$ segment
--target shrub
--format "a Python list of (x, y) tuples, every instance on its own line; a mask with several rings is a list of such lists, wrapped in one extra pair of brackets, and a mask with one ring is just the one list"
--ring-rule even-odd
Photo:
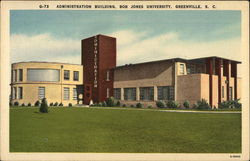
[(129, 106), (133, 108), (134, 106), (135, 105), (131, 105)]
[(210, 105), (208, 103), (205, 99), (200, 99), (202, 100), (197, 101), (197, 109), (211, 109)]
[(189, 102), (188, 101), (184, 101), (183, 105), (185, 108), (189, 108)]
[(15, 101), (17, 102), (14, 102), (14, 106), (19, 106), (19, 102)]
[(160, 108), (164, 108), (165, 107), (165, 103), (162, 101), (157, 101), (156, 104), (157, 107)]
[(14, 105), (10, 102), (9, 101), (9, 106), (13, 106)]
[(148, 105), (148, 108), (152, 108), (152, 105)]
[(242, 108), (242, 104), (238, 101), (240, 101), (240, 99), (237, 99), (233, 101), (233, 106), (236, 108)]
[(105, 101), (101, 103), (102, 108), (103, 107), (107, 107), (107, 105)]
[(58, 102), (55, 102), (53, 106), (58, 106)]
[(223, 108), (221, 109), (226, 108), (241, 108), (242, 106), (242, 105), (239, 101), (239, 99), (235, 100), (223, 101), (223, 102), (219, 104), (219, 108)]
[(137, 103), (136, 106), (136, 108), (142, 108), (143, 105), (141, 103)]
[(178, 108), (179, 106), (179, 104), (175, 101), (170, 100), (170, 101), (167, 102), (166, 105), (168, 108)]
[(31, 103), (28, 103), (28, 106), (31, 106)]
[(53, 106), (53, 102), (51, 102), (49, 106)]
[(120, 107), (121, 105), (120, 101), (119, 100), (116, 102), (116, 106)]
[(72, 107), (72, 103), (69, 103), (68, 106), (71, 107)]
[(126, 107), (126, 104), (123, 104), (122, 107)]
[(40, 106), (40, 112), (43, 113), (48, 113), (48, 105), (46, 99), (47, 98), (43, 98)]
[(25, 106), (24, 102), (21, 106)]
[(37, 100), (34, 105), (37, 106), (41, 105), (40, 104), (40, 102), (41, 101)]
[(61, 104), (60, 102), (59, 106), (63, 106), (62, 102)]
[(106, 103), (107, 107), (113, 107), (115, 104), (115, 99), (113, 97), (109, 97), (108, 99), (107, 97)]

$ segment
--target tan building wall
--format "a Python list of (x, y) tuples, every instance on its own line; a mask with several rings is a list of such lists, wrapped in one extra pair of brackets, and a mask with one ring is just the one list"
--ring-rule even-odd
[[(216, 75), (212, 75), (213, 90), (212, 88), (213, 93), (212, 96), (213, 94), (212, 103), (212, 108), (217, 107), (218, 107), (218, 76)], [(207, 100), (208, 102), (210, 101), (208, 100)], [(204, 85), (205, 87), (205, 84)], [(209, 84), (208, 85), (209, 87)]]
[(237, 78), (237, 95), (238, 99), (241, 99), (241, 78)]
[[(121, 88), (121, 104), (126, 104), (127, 106), (134, 105), (139, 102), (143, 104), (144, 107), (152, 106), (155, 107), (155, 102), (158, 98), (157, 94), (157, 87), (162, 86), (174, 86), (175, 82), (175, 68), (174, 64), (176, 64), (172, 61), (161, 61), (159, 62), (153, 62), (133, 65), (129, 65), (121, 67), (117, 67), (114, 72), (114, 88)], [(140, 100), (140, 87), (153, 87), (154, 89), (154, 101)], [(124, 88), (136, 88), (136, 101), (124, 100)]]
[[(11, 85), (12, 91), (12, 96), (11, 102), (13, 103), (17, 101), (20, 105), (24, 103), (26, 106), (29, 102), (33, 105), (38, 100), (39, 100), (38, 92), (38, 88), (41, 87), (45, 87), (45, 97), (49, 103), (54, 102), (52, 103), (58, 102), (58, 104), (62, 102), (65, 105), (69, 105), (67, 104), (72, 103), (73, 105), (78, 103), (77, 99), (73, 99), (73, 88), (77, 88), (77, 84), (78, 86), (83, 84), (83, 69), (82, 65), (68, 64), (59, 63), (37, 62), (22, 62), (20, 63), (16, 63), (12, 64), (12, 71), (22, 69), (23, 71), (23, 80), (19, 82), (18, 76), (19, 78), (19, 72), (17, 72), (17, 81), (14, 81), (13, 76), (12, 77), (12, 81)], [(59, 70), (59, 81), (52, 82), (44, 81), (28, 81), (27, 76), (27, 70), (30, 69), (55, 69)], [(24, 98), (20, 99), (17, 96), (14, 100), (13, 91), (14, 87), (19, 88), (17, 87), (22, 87), (23, 91), (23, 97)], [(69, 100), (64, 100), (64, 87), (69, 88)], [(68, 70), (70, 71), (69, 80), (64, 80), (64, 70)], [(78, 82), (77, 80), (73, 80), (73, 71), (78, 71), (79, 75), (78, 76)], [(15, 95), (18, 96), (18, 90), (16, 90), (17, 94)]]
[(114, 72), (114, 88), (138, 87), (142, 87), (165, 86), (173, 86), (174, 84), (174, 69), (173, 62), (169, 61), (161, 61), (163, 62), (151, 63), (140, 64), (134, 65), (130, 65), (122, 67), (117, 67)]
[(189, 102), (191, 106), (196, 103), (197, 103), (198, 100), (205, 99), (208, 101), (209, 99), (209, 85), (208, 87), (209, 81), (209, 76), (206, 74), (191, 74), (187, 75), (181, 75), (177, 77), (177, 103), (178, 101), (181, 105), (185, 102), (183, 101), (187, 101)]

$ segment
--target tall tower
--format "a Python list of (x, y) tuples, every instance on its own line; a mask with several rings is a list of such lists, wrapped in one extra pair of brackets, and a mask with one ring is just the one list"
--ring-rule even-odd
[(83, 73), (84, 87), (84, 104), (89, 104), (91, 99), (95, 103), (101, 102), (105, 100), (109, 97), (113, 96), (113, 82), (114, 77), (113, 68), (116, 67), (116, 38), (111, 37), (102, 35), (95, 35), (97, 36), (90, 37), (82, 40), (82, 62), (84, 74)]

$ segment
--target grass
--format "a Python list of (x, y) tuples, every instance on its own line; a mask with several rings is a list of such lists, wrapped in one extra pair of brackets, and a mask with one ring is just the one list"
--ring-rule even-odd
[(56, 107), (50, 108), (50, 112), (47, 114), (38, 113), (38, 108), (19, 107), (10, 109), (10, 152), (119, 152), (121, 153), (126, 152), (145, 153), (143, 152), (162, 153), (241, 153), (241, 113), (230, 114), (206, 113), (171, 113), (152, 110), (136, 110), (80, 108), (72, 108)]

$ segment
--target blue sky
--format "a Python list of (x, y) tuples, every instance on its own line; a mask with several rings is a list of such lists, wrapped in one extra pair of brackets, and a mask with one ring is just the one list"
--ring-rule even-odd
[(241, 15), (240, 11), (171, 11), (164, 10), (158, 11), (106, 11), (100, 10), (90, 11), (62, 11), (15, 10), (10, 11), (11, 56), (11, 62), (35, 60), (51, 61), (75, 63), (80, 63), (80, 48), (81, 50), (80, 40), (98, 34), (102, 34), (117, 37), (118, 63), (120, 65), (127, 63), (135, 63), (176, 57), (191, 58), (216, 55), (232, 59), (240, 60), (241, 19)]

